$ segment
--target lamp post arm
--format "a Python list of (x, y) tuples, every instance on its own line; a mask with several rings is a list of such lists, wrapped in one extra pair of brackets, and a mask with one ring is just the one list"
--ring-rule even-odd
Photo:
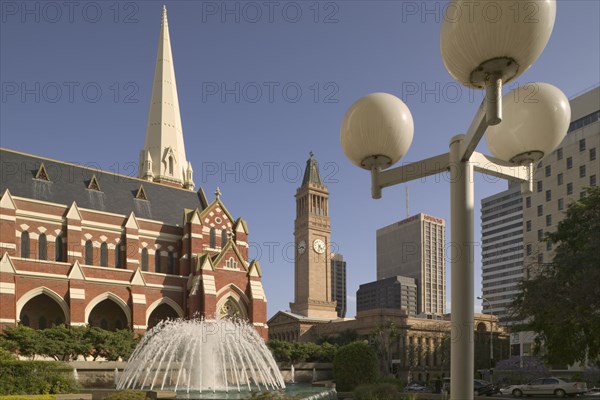
[(491, 176), (503, 179), (522, 182), (522, 187), (521, 192), (524, 194), (531, 193), (533, 189), (533, 163), (521, 166), (514, 166), (514, 165), (499, 159), (474, 151), (470, 158), (470, 162), (473, 164), (475, 171)]
[(383, 171), (380, 171), (378, 167), (371, 167), (372, 189), (372, 197), (375, 199), (381, 198), (381, 189), (387, 187), (423, 178), (443, 172), (449, 169), (450, 164), (449, 159), (449, 154), (446, 153), (408, 164), (395, 168)]
[(486, 117), (486, 99), (484, 99), (480, 105), (476, 113), (466, 134), (465, 140), (463, 141), (461, 151), (461, 161), (468, 161), (475, 150), (475, 149), (483, 136), (488, 126), (489, 126)]

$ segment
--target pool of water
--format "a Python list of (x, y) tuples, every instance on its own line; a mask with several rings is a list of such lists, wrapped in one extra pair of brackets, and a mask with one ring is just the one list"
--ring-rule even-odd
[[(285, 390), (281, 390), (280, 392), (293, 396), (298, 396), (302, 399), (307, 400), (333, 400), (337, 399), (336, 393), (335, 389), (319, 387), (314, 387), (308, 384), (287, 384)], [(177, 399), (204, 400), (216, 400), (247, 399), (251, 398), (251, 393), (246, 390), (244, 391), (231, 390), (228, 392), (189, 392), (191, 393), (181, 392), (177, 392)]]

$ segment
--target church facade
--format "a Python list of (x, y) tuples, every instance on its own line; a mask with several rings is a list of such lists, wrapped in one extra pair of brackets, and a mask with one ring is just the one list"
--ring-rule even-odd
[(138, 178), (120, 175), (1, 148), (0, 213), (0, 328), (20, 324), (39, 329), (62, 323), (73, 326), (89, 324), (111, 330), (128, 328), (141, 333), (167, 318), (203, 316), (207, 318), (234, 316), (248, 319), (264, 338), (268, 337), (266, 321), (266, 299), (261, 281), (260, 263), (248, 259), (248, 225), (242, 217), (234, 218), (224, 205), (218, 187), (211, 202), (202, 189), (194, 190), (192, 165), (186, 158), (166, 12), (164, 7), (145, 145), (141, 151)]

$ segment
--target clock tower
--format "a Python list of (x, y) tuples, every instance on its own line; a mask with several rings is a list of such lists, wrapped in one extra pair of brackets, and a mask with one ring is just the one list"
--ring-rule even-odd
[(296, 196), (295, 243), (295, 302), (289, 304), (293, 313), (309, 317), (337, 319), (336, 302), (332, 300), (332, 294), (330, 258), (330, 219), (328, 211), (328, 190), (321, 180), (318, 164), (311, 151), (306, 167), (301, 187), (297, 189)]

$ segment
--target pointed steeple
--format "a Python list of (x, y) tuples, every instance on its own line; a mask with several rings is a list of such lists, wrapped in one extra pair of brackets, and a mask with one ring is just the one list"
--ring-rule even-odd
[(139, 178), (172, 184), (193, 189), (192, 169), (186, 158), (173, 62), (167, 16), (166, 7), (163, 6), (162, 19), (150, 107), (144, 147), (140, 154)]
[(314, 157), (314, 153), (312, 151), (309, 153), (310, 157), (307, 161), (306, 167), (302, 183), (302, 187), (310, 183), (315, 185), (324, 186), (321, 179), (319, 171), (318, 163)]

